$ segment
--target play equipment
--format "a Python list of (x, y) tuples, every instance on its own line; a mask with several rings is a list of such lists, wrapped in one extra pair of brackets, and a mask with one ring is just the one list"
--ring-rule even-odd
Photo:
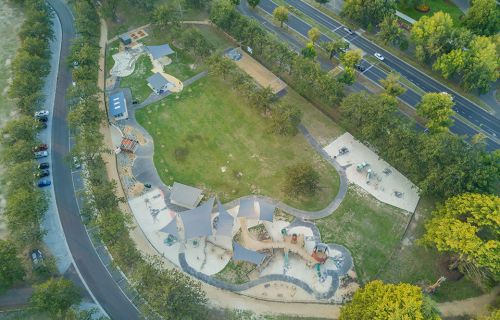
[(394, 191), (394, 195), (399, 198), (402, 198), (403, 197), (403, 193), (398, 191)]
[(311, 256), (318, 262), (321, 264), (325, 263), (329, 256), (329, 249), (327, 245), (322, 243), (317, 243), (319, 244), (316, 244), (313, 250), (313, 252)]
[(289, 268), (289, 260), (288, 251), (284, 251), (284, 268), (287, 269)]
[(164, 244), (168, 246), (171, 246), (177, 242), (177, 238), (174, 236), (170, 234), (169, 234), (165, 240), (164, 239)]
[(242, 55), (238, 48), (237, 48), (230, 50), (227, 54), (226, 53), (227, 57), (234, 61), (239, 61), (242, 57)]
[(368, 184), (372, 176), (372, 169), (368, 169), (367, 171), (367, 175), (366, 178)]
[(361, 171), (365, 169), (369, 164), (365, 162), (361, 162), (363, 163), (358, 164), (356, 168), (357, 168), (357, 171)]
[(343, 155), (349, 152), (349, 149), (347, 147), (344, 147), (340, 148), (338, 153), (339, 155)]

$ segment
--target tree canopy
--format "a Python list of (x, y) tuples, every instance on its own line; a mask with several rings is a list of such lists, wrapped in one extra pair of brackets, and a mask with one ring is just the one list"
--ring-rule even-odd
[(395, 14), (396, 9), (396, 5), (394, 0), (345, 0), (342, 10), (342, 14), (350, 19), (360, 22), (364, 27), (368, 27), (370, 25), (377, 25), (383, 20), (385, 16)]
[(497, 7), (497, 2), (494, 0), (471, 0), (471, 5), (467, 12), (465, 19), (465, 24), (470, 30), (479, 35), (483, 35), (488, 36), (496, 34), (500, 29), (500, 11)]
[(25, 275), (25, 271), (21, 260), (17, 254), (15, 245), (11, 242), (4, 240), (0, 240), (0, 294), (7, 289), (13, 284), (17, 281), (22, 280)]
[(432, 132), (439, 132), (446, 131), (454, 123), (450, 117), (454, 114), (453, 107), (454, 103), (451, 95), (447, 93), (427, 93), (422, 98), (421, 102), (417, 106), (417, 114), (427, 119), (426, 127)]
[(436, 310), (428, 307), (429, 301), (425, 299), (420, 288), (416, 286), (404, 283), (396, 284), (385, 284), (378, 279), (367, 284), (364, 288), (357, 290), (354, 294), (352, 301), (342, 307), (339, 320), (375, 320), (398, 319), (431, 320), (439, 320), (440, 318)]
[(433, 212), (432, 217), (426, 224), (426, 232), (422, 240), (426, 244), (436, 247), (438, 251), (450, 253), (456, 256), (464, 271), (475, 271), (485, 268), (496, 279), (500, 279), (500, 197), (493, 195), (489, 195), (473, 193), (466, 193), (452, 197), (447, 200)]
[(278, 7), (274, 9), (273, 14), (274, 18), (278, 21), (280, 22), (280, 26), (283, 27), (284, 22), (288, 21), (288, 16), (289, 12), (287, 8), (284, 6), (278, 6)]
[(440, 11), (431, 16), (423, 16), (414, 24), (411, 30), (411, 36), (415, 43), (416, 47), (416, 58), (420, 61), (426, 61), (430, 58), (445, 53), (445, 44), (448, 40), (453, 30), (453, 21), (450, 15), (441, 11)]
[(283, 187), (283, 191), (289, 196), (310, 196), (314, 195), (319, 187), (319, 181), (320, 177), (318, 172), (308, 163), (301, 163), (287, 168), (286, 172), (286, 176)]
[(59, 279), (52, 278), (43, 283), (34, 286), (34, 291), (30, 301), (32, 307), (37, 310), (44, 311), (55, 317), (63, 317), (69, 309), (75, 304), (80, 303), (81, 297), (77, 287), (69, 280), (62, 278), (57, 278)]

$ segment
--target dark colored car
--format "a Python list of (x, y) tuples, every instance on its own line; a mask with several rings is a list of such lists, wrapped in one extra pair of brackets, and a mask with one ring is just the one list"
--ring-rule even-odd
[(43, 179), (38, 182), (38, 187), (42, 187), (49, 186), (51, 185), (51, 181), (47, 179)]
[(30, 257), (34, 266), (37, 266), (43, 263), (43, 256), (42, 252), (38, 249), (35, 249), (30, 252)]
[(364, 66), (357, 64), (356, 63), (355, 67), (358, 71), (362, 72), (366, 70)]
[(41, 122), (46, 122), (48, 121), (48, 117), (46, 116), (39, 116), (41, 117), (37, 117), (37, 120)]
[(46, 144), (39, 144), (39, 145), (33, 148), (34, 153), (35, 152), (40, 151), (44, 151), (48, 149), (48, 145)]
[(46, 177), (50, 175), (50, 171), (48, 169), (44, 169), (42, 170), (41, 170), (35, 173), (35, 176), (39, 178)]
[(47, 162), (42, 162), (44, 163), (40, 163), (38, 166), (38, 169), (48, 169), (50, 166), (51, 165)]

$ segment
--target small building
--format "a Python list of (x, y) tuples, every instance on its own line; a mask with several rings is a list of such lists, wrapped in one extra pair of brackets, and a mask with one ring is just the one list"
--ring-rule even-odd
[(174, 85), (166, 79), (158, 72), (147, 78), (148, 84), (149, 87), (157, 94), (161, 94), (170, 89), (174, 87)]
[(115, 120), (119, 120), (128, 119), (128, 113), (127, 109), (126, 100), (123, 91), (119, 91), (109, 96), (109, 111)]
[(196, 208), (202, 198), (202, 190), (189, 186), (180, 183), (174, 182), (171, 192), (170, 197), (170, 201), (171, 203), (185, 208), (192, 209)]
[(124, 34), (119, 36), (120, 41), (125, 45), (128, 45), (132, 43), (132, 39), (129, 34)]

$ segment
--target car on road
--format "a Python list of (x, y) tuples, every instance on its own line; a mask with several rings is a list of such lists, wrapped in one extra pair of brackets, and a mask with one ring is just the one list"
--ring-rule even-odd
[(44, 151), (48, 149), (48, 145), (46, 144), (40, 144), (36, 146), (33, 149), (34, 152), (40, 151)]
[(359, 64), (356, 64), (355, 67), (358, 71), (362, 72), (366, 70), (367, 69), (363, 66)]
[(45, 116), (45, 117), (49, 115), (49, 111), (47, 110), (42, 110), (35, 112), (34, 116), (36, 117), (36, 118)]
[(80, 169), (81, 167), (81, 165), (77, 157), (73, 157), (73, 167), (76, 169)]
[(36, 151), (38, 152), (34, 152), (34, 155), (36, 159), (45, 158), (43, 157), (48, 157), (48, 152), (46, 151)]
[(42, 252), (38, 249), (33, 249), (30, 253), (30, 258), (34, 266), (37, 266), (43, 263), (43, 259), (44, 259)]
[(344, 27), (343, 26), (343, 30), (347, 32), (348, 34), (353, 35), (354, 33), (350, 28)]
[(50, 175), (50, 171), (48, 169), (44, 169), (42, 170), (41, 170), (35, 173), (35, 176), (38, 178), (46, 177)]
[(449, 96), (452, 101), (454, 100), (453, 96), (449, 93), (444, 91), (439, 93), (441, 93), (441, 94)]
[(39, 186), (37, 187), (44, 187), (49, 186), (51, 185), (51, 181), (48, 179), (43, 179), (39, 181), (37, 185)]
[(40, 163), (38, 166), (38, 169), (48, 169), (50, 166), (51, 165), (47, 162), (42, 162), (44, 163)]
[(383, 55), (377, 52), (375, 52), (374, 55), (376, 58), (382, 61), (384, 61), (385, 57), (384, 59)]

